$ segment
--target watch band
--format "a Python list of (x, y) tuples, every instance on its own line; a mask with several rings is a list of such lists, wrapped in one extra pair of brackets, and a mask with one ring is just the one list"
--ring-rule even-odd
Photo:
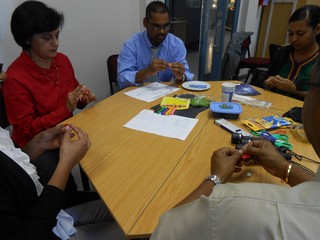
[(209, 176), (205, 179), (210, 180), (216, 185), (218, 185), (222, 183), (219, 177), (215, 175), (211, 175)]
[(182, 79), (178, 80), (178, 79), (175, 80), (179, 83), (182, 83), (186, 81), (186, 76), (184, 73), (182, 76)]

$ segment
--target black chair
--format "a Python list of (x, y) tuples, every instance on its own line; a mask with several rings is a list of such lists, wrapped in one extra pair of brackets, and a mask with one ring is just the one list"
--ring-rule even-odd
[[(256, 68), (251, 70), (252, 77), (250, 81), (250, 84), (258, 87), (264, 88), (264, 86), (263, 81), (265, 80), (267, 72), (267, 69), (260, 69)], [(269, 54), (270, 62), (272, 61), (274, 53), (280, 48), (281, 48), (281, 45), (271, 43), (269, 46)], [(277, 59), (274, 60), (277, 61)]]
[(2, 83), (0, 83), (0, 125), (2, 128), (6, 128), (11, 125), (10, 124), (8, 121), (6, 111), (4, 100), (3, 94)]
[(272, 61), (273, 56), (276, 51), (282, 47), (282, 45), (271, 43), (269, 46), (269, 56)]
[[(245, 39), (242, 43), (241, 50), (243, 53), (243, 57), (240, 61), (237, 68), (233, 79), (239, 79), (239, 73), (241, 69), (245, 68), (249, 68), (249, 70), (246, 77), (245, 82), (247, 82), (250, 76), (251, 75), (255, 73), (261, 68), (268, 68), (270, 63), (270, 59), (269, 58), (259, 57), (251, 57), (250, 50), (251, 38), (249, 35), (249, 37)], [(248, 55), (248, 57), (247, 58), (244, 56)]]
[(119, 54), (116, 54), (109, 56), (107, 60), (107, 64), (109, 79), (109, 81), (111, 93), (112, 96), (115, 92), (115, 89), (117, 85), (117, 61)]

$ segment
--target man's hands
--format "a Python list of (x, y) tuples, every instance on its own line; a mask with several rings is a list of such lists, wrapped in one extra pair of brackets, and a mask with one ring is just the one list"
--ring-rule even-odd
[(177, 80), (182, 80), (185, 70), (184, 65), (180, 63), (177, 62), (169, 63), (164, 60), (155, 58), (154, 60), (153, 58), (151, 65), (149, 66), (149, 70), (151, 74), (151, 76), (153, 76), (159, 72), (168, 69), (166, 68), (170, 68), (172, 72)]
[(244, 164), (246, 165), (259, 164), (269, 173), (274, 176), (281, 178), (283, 177), (283, 168), (284, 170), (286, 163), (287, 165), (287, 161), (279, 152), (274, 146), (271, 142), (264, 140), (256, 140), (246, 144), (243, 148), (243, 152), (249, 154), (253, 156), (253, 159), (249, 160)]
[(216, 150), (213, 154), (211, 158), (211, 174), (213, 175), (217, 175), (221, 180), (224, 183), (231, 177), (234, 172), (238, 172), (242, 170), (241, 169), (242, 164), (240, 160), (243, 153), (242, 150), (237, 150), (229, 148), (223, 148)]
[(154, 58), (156, 59), (153, 59), (149, 67), (149, 70), (151, 74), (151, 76), (153, 76), (159, 72), (165, 70), (169, 67), (169, 63), (161, 59)]
[[(243, 164), (248, 165), (255, 165), (259, 164), (269, 173), (274, 176), (281, 178), (283, 177), (283, 170), (288, 161), (281, 155), (271, 142), (264, 140), (254, 140), (244, 146), (243, 149), (239, 151), (234, 149), (227, 148), (223, 148), (219, 149), (213, 153), (211, 160), (211, 174), (216, 175), (224, 182), (225, 182), (232, 176), (233, 172), (237, 172), (241, 171), (241, 167)], [(246, 160), (242, 160), (241, 157), (243, 153), (251, 155), (253, 159)]]
[(180, 63), (176, 62), (172, 63), (169, 63), (169, 67), (170, 67), (175, 77), (175, 79), (179, 81), (180, 82), (182, 81), (185, 70), (184, 65)]

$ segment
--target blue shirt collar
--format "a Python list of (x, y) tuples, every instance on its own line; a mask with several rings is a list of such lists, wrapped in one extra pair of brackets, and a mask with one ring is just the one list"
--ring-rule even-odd
[[(149, 49), (152, 49), (150, 48), (154, 47), (150, 41), (147, 35), (147, 31), (145, 30), (144, 29), (143, 35), (144, 39), (146, 42)], [(169, 40), (167, 40), (168, 36), (168, 34), (165, 39), (158, 47), (159, 48), (165, 47), (165, 43)]]

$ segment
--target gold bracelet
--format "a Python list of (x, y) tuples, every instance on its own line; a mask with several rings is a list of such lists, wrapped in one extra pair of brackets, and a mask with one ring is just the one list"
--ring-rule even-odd
[(288, 167), (286, 176), (285, 180), (285, 184), (286, 182), (288, 185), (289, 179), (289, 178), (292, 166), (292, 163), (290, 163)]

